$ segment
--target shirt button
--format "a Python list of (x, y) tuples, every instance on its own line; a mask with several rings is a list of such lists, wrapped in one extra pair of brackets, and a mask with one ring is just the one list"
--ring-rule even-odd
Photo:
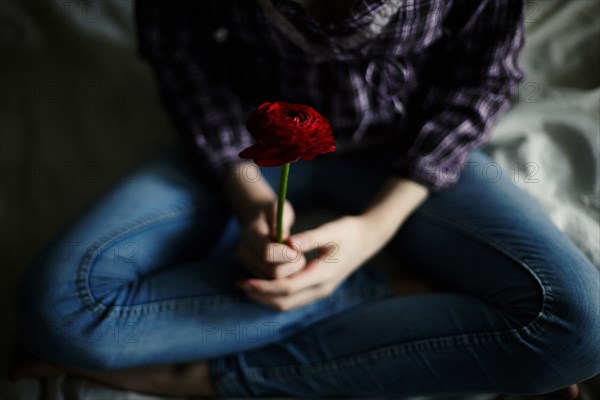
[(227, 28), (223, 26), (221, 26), (212, 33), (212, 38), (218, 43), (223, 43), (227, 40), (228, 36), (229, 33)]

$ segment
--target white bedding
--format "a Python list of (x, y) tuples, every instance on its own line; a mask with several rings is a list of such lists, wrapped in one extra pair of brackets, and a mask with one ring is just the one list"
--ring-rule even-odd
[[(136, 55), (131, 3), (124, 0), (87, 1), (83, 0), (0, 1), (0, 256), (1, 274), (0, 307), (4, 328), (1, 335), (3, 360), (7, 360), (14, 338), (12, 294), (20, 275), (41, 244), (120, 175), (174, 137), (173, 129), (158, 100), (156, 86), (149, 67)], [(527, 77), (515, 99), (515, 106), (499, 121), (487, 150), (500, 165), (503, 173), (515, 175), (515, 167), (520, 168), (517, 183), (539, 200), (559, 227), (565, 231), (596, 265), (600, 265), (599, 185), (600, 115), (600, 2), (594, 0), (556, 1), (531, 1), (527, 8), (527, 43), (521, 62)], [(9, 385), (3, 377), (0, 383), (0, 397), (8, 399), (103, 399), (110, 398), (131, 399), (154, 398), (133, 393), (117, 392), (86, 380), (61, 377), (41, 381), (28, 380), (16, 385)]]
[[(554, 220), (588, 256), (596, 266), (600, 266), (600, 180), (600, 1), (575, 0), (567, 2), (553, 1), (533, 1), (528, 3), (526, 44), (520, 63), (526, 74), (512, 109), (503, 117), (493, 132), (492, 144), (486, 148), (502, 166), (502, 171), (512, 176), (522, 188), (538, 199)], [(528, 171), (522, 170), (515, 176), (515, 167), (529, 167)]]

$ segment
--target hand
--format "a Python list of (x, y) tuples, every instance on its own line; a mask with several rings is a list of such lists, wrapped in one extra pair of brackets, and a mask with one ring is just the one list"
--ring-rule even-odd
[[(305, 256), (297, 257), (297, 252), (287, 244), (280, 244), (276, 242), (276, 222), (277, 200), (274, 200), (258, 204), (253, 217), (248, 220), (242, 228), (242, 234), (238, 251), (241, 259), (247, 269), (257, 277), (266, 279), (279, 278), (289, 275), (302, 269), (306, 263)], [(284, 238), (288, 238), (296, 215), (290, 202), (285, 201), (282, 228)]]
[[(310, 303), (331, 294), (343, 280), (379, 250), (384, 244), (364, 233), (369, 232), (366, 219), (356, 216), (346, 216), (325, 224), (315, 229), (293, 235), (288, 242), (290, 247), (294, 248), (297, 253), (289, 252), (287, 268), (293, 269), (303, 264), (303, 268), (274, 279), (248, 279), (244, 281), (240, 285), (247, 295), (258, 302), (282, 311), (293, 309)], [(304, 253), (315, 249), (318, 251), (318, 257), (306, 263)]]

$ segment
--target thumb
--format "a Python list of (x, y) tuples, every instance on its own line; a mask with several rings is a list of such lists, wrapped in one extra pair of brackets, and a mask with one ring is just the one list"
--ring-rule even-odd
[(290, 246), (299, 249), (304, 253), (316, 249), (321, 249), (330, 245), (331, 240), (326, 225), (323, 225), (319, 227), (292, 235), (288, 241)]

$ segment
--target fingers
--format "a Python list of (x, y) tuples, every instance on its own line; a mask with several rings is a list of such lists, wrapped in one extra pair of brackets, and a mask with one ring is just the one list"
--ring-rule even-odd
[(275, 251), (271, 259), (278, 261), (289, 261), (298, 254), (303, 255), (316, 249), (318, 253), (318, 257), (306, 263), (305, 267), (282, 278), (269, 279), (253, 278), (244, 280), (240, 285), (247, 295), (256, 301), (280, 310), (287, 310), (305, 305), (317, 299), (328, 295), (350, 274), (364, 261), (365, 254), (360, 249), (360, 235), (362, 227), (354, 217), (346, 216), (320, 226), (314, 229), (295, 234), (288, 238), (285, 243), (291, 251), (283, 252), (288, 248), (273, 245), (270, 249)]
[(328, 223), (316, 228), (292, 235), (287, 242), (300, 248), (303, 253), (317, 248), (321, 249), (330, 246), (332, 242), (331, 241), (330, 224)]
[(281, 295), (288, 296), (294, 294), (310, 287), (318, 285), (329, 279), (329, 276), (320, 264), (313, 261), (305, 266), (305, 268), (288, 277), (270, 280), (266, 279), (245, 279), (243, 288), (250, 291), (257, 292), (267, 295)]
[(265, 263), (263, 259), (259, 258), (253, 250), (249, 247), (242, 244), (239, 248), (238, 252), (241, 259), (244, 265), (254, 276), (265, 279), (269, 279), (272, 278), (271, 268)]
[[(289, 248), (294, 248), (298, 255), (314, 249), (319, 249), (319, 257), (310, 261), (301, 269), (289, 274), (283, 274), (284, 278), (268, 279), (248, 279), (243, 281), (242, 288), (254, 299), (260, 298), (262, 303), (274, 304), (273, 302), (289, 304), (297, 304), (309, 298), (307, 291), (314, 294), (314, 288), (323, 287), (330, 288), (333, 282), (341, 282), (345, 277), (343, 272), (335, 272), (332, 263), (334, 263), (332, 256), (338, 251), (334, 242), (324, 242), (324, 239), (330, 237), (329, 232), (330, 227), (326, 224), (318, 228), (293, 235), (288, 241)], [(288, 252), (286, 261), (290, 261)]]
[[(264, 255), (260, 255), (253, 249), (246, 246), (240, 246), (239, 253), (241, 259), (249, 270), (259, 277), (265, 279), (278, 279), (292, 274), (304, 268), (307, 259), (299, 252), (295, 252), (300, 256), (294, 256), (294, 258), (276, 257), (272, 256), (282, 249), (275, 248), (276, 251), (270, 253), (269, 258)], [(280, 247), (285, 247), (284, 252), (288, 252), (289, 247), (281, 244)], [(274, 262), (270, 261), (277, 260)]]
[(338, 263), (336, 256), (341, 248), (338, 244), (330, 239), (335, 236), (331, 234), (331, 224), (326, 224), (314, 229), (295, 234), (289, 238), (287, 243), (291, 246), (297, 249), (303, 254), (317, 249), (317, 258), (312, 261), (317, 262), (321, 261), (325, 263)]
[(249, 270), (258, 277), (265, 278), (280, 278), (291, 274), (303, 268), (306, 264), (306, 260), (299, 248), (285, 244), (273, 243), (269, 238), (269, 228), (266, 218), (258, 218), (249, 225), (245, 230), (238, 250), (241, 259)]
[(290, 295), (278, 295), (266, 294), (256, 290), (248, 289), (244, 291), (249, 297), (255, 301), (280, 311), (286, 311), (309, 304), (319, 299), (330, 295), (335, 290), (336, 286), (332, 283), (327, 283), (329, 284), (318, 285), (310, 287)]
[(307, 264), (303, 269), (288, 276), (278, 279), (261, 279), (255, 278), (247, 279), (239, 283), (240, 286), (249, 297), (258, 302), (276, 309), (283, 311), (303, 306), (323, 297), (330, 295), (338, 285), (342, 281), (346, 278), (346, 274), (335, 270), (325, 263), (317, 260), (313, 260)]
[(303, 254), (299, 246), (298, 246), (293, 243), (284, 243), (282, 244), (269, 242), (259, 251), (262, 251), (264, 259), (271, 263), (296, 263), (302, 258)]
[(306, 264), (306, 259), (300, 250), (284, 244), (270, 243), (267, 242), (262, 245), (255, 246), (241, 245), (239, 252), (241, 259), (260, 271), (263, 278), (281, 278), (292, 274), (302, 269)]

